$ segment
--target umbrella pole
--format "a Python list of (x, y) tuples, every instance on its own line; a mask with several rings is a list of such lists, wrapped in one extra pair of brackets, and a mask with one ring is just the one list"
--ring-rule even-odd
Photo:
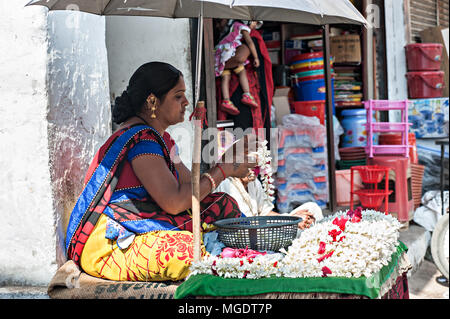
[[(192, 193), (192, 209), (193, 253), (193, 261), (196, 262), (200, 261), (201, 257), (201, 233), (200, 228), (201, 224), (200, 217), (200, 171), (201, 149), (202, 121), (197, 118), (194, 121), (194, 141), (193, 158), (191, 175)], [(196, 107), (204, 107), (204, 101), (199, 101)]]
[[(201, 152), (202, 118), (196, 115), (194, 122), (194, 138), (193, 157), (191, 174), (192, 194), (192, 228), (193, 236), (193, 262), (198, 262), (201, 258), (201, 232), (200, 228), (201, 224), (200, 215), (200, 174)], [(199, 109), (204, 108), (204, 101), (199, 101), (200, 91), (201, 68), (202, 60), (203, 20), (203, 4), (202, 2), (198, 20), (197, 41), (196, 64), (195, 96), (195, 109)], [(194, 109), (194, 114), (197, 112)]]
[(332, 88), (330, 60), (329, 30), (329, 24), (323, 26), (323, 48), (324, 70), (325, 76), (326, 98), (326, 121), (327, 143), (328, 176), (329, 197), (330, 211), (334, 212), (337, 206), (336, 191), (335, 164), (334, 130), (333, 125), (333, 119)]

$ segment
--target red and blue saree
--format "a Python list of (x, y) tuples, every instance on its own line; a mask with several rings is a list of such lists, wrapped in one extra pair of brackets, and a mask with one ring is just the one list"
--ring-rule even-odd
[[(134, 173), (131, 164), (133, 158), (143, 155), (162, 156), (166, 162), (169, 169), (178, 181), (178, 174), (169, 152), (176, 147), (168, 132), (162, 136), (154, 129), (145, 125), (135, 125), (120, 130), (113, 134), (99, 150), (92, 161), (85, 178), (85, 186), (76, 203), (71, 215), (67, 229), (66, 240), (67, 257), (79, 265), (85, 247), (90, 240), (89, 256), (93, 259), (90, 268), (95, 267), (96, 271), (91, 270), (87, 272), (97, 276), (114, 280), (179, 280), (180, 273), (174, 276), (160, 273), (155, 276), (154, 266), (149, 266), (149, 261), (161, 258), (161, 252), (166, 263), (171, 257), (181, 257), (176, 252), (183, 251), (184, 268), (189, 267), (193, 250), (189, 247), (187, 256), (183, 247), (192, 245), (192, 227), (190, 209), (175, 216), (164, 212), (150, 196)], [(213, 193), (201, 201), (201, 219), (204, 224), (210, 224), (219, 219), (236, 217), (240, 216), (239, 207), (233, 198), (223, 193)], [(104, 269), (112, 266), (120, 268), (112, 275), (101, 273)], [(146, 268), (147, 273), (141, 276), (130, 264), (138, 268)], [(136, 258), (130, 263), (131, 250)], [(157, 264), (166, 268), (163, 261), (158, 260)], [(102, 238), (91, 239), (93, 233)], [(185, 268), (182, 276), (187, 274)], [(118, 260), (122, 260), (122, 266)]]

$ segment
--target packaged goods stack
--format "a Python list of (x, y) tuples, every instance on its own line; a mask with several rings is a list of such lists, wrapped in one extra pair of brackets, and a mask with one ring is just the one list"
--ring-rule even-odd
[(283, 122), (279, 129), (278, 167), (276, 183), (278, 191), (277, 196), (277, 207), (280, 213), (287, 213), (298, 206), (306, 202), (312, 201), (317, 203), (321, 208), (325, 207), (328, 201), (327, 174), (326, 129), (324, 125), (322, 125), (317, 117), (310, 117), (297, 114), (291, 114), (283, 117)]
[(321, 31), (313, 33), (298, 35), (294, 35), (287, 39), (284, 44), (285, 48), (285, 64), (291, 64), (293, 57), (300, 54), (309, 52), (314, 51), (322, 51), (322, 41), (321, 43), (322, 32)]
[(330, 51), (334, 59), (334, 68), (336, 74), (334, 86), (335, 92), (335, 99), (336, 107), (340, 108), (357, 107), (362, 107), (362, 101), (363, 97), (362, 86), (361, 57), (361, 51), (360, 38), (358, 34), (349, 34), (345, 32), (343, 34), (331, 37)]
[(272, 64), (277, 65), (281, 63), (281, 47), (280, 32), (276, 31), (266, 31), (261, 34), (266, 45), (269, 55), (270, 61), (271, 59)]
[(334, 87), (335, 91), (335, 101), (336, 107), (342, 108), (349, 107), (362, 107), (362, 103), (363, 95), (362, 90), (361, 73), (356, 71), (354, 67), (347, 67), (335, 66), (335, 72), (336, 74)]

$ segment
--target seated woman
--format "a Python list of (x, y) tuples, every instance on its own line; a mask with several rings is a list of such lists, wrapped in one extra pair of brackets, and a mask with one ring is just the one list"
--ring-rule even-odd
[[(66, 234), (66, 254), (87, 273), (93, 276), (114, 280), (148, 281), (181, 280), (187, 276), (193, 256), (193, 243), (191, 215), (192, 192), (190, 172), (177, 156), (175, 143), (165, 129), (183, 121), (188, 101), (185, 95), (186, 88), (182, 73), (171, 65), (160, 62), (150, 62), (139, 67), (130, 79), (127, 89), (116, 99), (113, 111), (113, 121), (121, 125), (97, 152), (86, 174), (85, 186), (72, 212)], [(213, 167), (200, 178), (201, 221), (204, 228), (218, 219), (238, 217), (242, 214), (236, 202), (231, 196), (221, 193), (210, 194), (227, 176), (242, 177), (257, 163), (225, 163)], [(246, 150), (245, 143), (250, 139), (244, 139), (242, 149)]]
[[(239, 178), (235, 177), (229, 177), (219, 185), (215, 192), (222, 192), (231, 195), (237, 202), (243, 215), (247, 217), (256, 216), (279, 215), (279, 213), (273, 211), (274, 205), (265, 192), (261, 183), (257, 178), (253, 170), (250, 170), (248, 174), (244, 177)], [(288, 214), (302, 217), (302, 221), (298, 225), (299, 229), (303, 230), (310, 227), (315, 222), (323, 218), (322, 210), (315, 202), (308, 202), (298, 207)], [(219, 157), (235, 142), (235, 136), (231, 133), (225, 130), (218, 133), (219, 151)]]
[[(254, 216), (258, 216), (279, 215), (279, 213), (273, 211), (274, 207), (273, 203), (268, 199), (260, 181), (256, 177), (254, 173), (250, 172), (248, 175), (242, 178), (230, 177), (223, 181), (216, 190), (218, 192), (223, 192), (232, 196), (237, 202), (243, 215), (247, 217)], [(312, 202), (308, 202), (294, 209), (289, 215), (293, 215), (302, 217), (302, 221), (298, 225), (299, 229), (303, 230), (310, 227), (317, 221), (323, 218), (322, 212), (319, 206)]]

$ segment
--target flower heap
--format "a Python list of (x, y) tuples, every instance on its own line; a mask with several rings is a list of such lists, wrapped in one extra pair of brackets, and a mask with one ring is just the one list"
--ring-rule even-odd
[(279, 276), (279, 270), (277, 266), (283, 258), (283, 254), (279, 253), (273, 254), (259, 254), (253, 256), (249, 255), (242, 257), (232, 257), (214, 256), (210, 255), (206, 256), (199, 262), (192, 263), (189, 276), (200, 274), (207, 274), (224, 277), (225, 278), (239, 278), (256, 279), (265, 277), (269, 277), (273, 275)]
[(319, 222), (315, 226), (304, 231), (298, 239), (294, 240), (282, 262), (282, 271), (285, 277), (313, 277), (324, 276), (351, 277), (370, 276), (389, 263), (392, 255), (396, 250), (398, 243), (400, 224), (397, 219), (389, 215), (371, 210), (362, 211), (361, 207), (352, 211), (340, 212)]
[(246, 254), (233, 258), (228, 258), (233, 256), (209, 256), (200, 261), (191, 265), (191, 275), (203, 273), (232, 278), (243, 278), (254, 279), (273, 276), (279, 276), (295, 278), (302, 277), (359, 277), (364, 276), (368, 277), (377, 272), (390, 262), (392, 254), (396, 251), (401, 224), (392, 216), (372, 210), (362, 210), (358, 208), (353, 211), (339, 212), (317, 223), (314, 227), (304, 230), (299, 238), (295, 239), (287, 251), (281, 249), (282, 253), (250, 255)]
[(261, 176), (262, 186), (267, 197), (270, 202), (273, 202), (275, 198), (274, 195), (275, 192), (274, 180), (272, 176), (272, 168), (270, 164), (271, 160), (270, 152), (267, 147), (268, 142), (265, 139), (258, 148), (256, 153), (258, 160), (259, 175)]

